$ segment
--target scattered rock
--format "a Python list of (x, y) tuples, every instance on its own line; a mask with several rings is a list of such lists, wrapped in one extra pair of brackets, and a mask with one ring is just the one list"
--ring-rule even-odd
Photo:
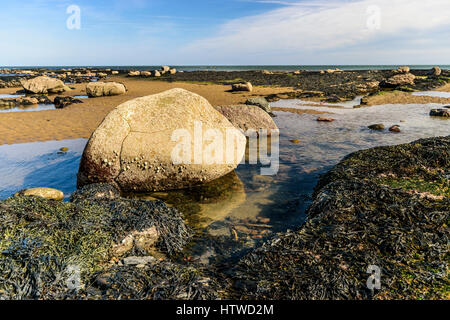
[(65, 147), (63, 147), (59, 149), (61, 152), (68, 152), (69, 150), (69, 148)]
[(115, 82), (90, 82), (86, 87), (86, 92), (89, 97), (113, 96), (117, 95), (121, 95), (126, 93), (126, 88), (123, 84)]
[(64, 198), (64, 193), (61, 191), (56, 189), (43, 187), (38, 187), (40, 188), (25, 189), (15, 194), (15, 196), (34, 196), (52, 200), (62, 201)]
[(161, 77), (161, 73), (158, 71), (154, 71), (153, 75), (156, 77)]
[[(92, 135), (83, 153), (78, 176), (79, 187), (92, 183), (109, 183), (124, 191), (160, 191), (184, 188), (214, 180), (234, 170), (244, 155), (246, 143), (245, 136), (238, 130), (222, 115), (213, 108), (203, 97), (182, 89), (172, 89), (159, 94), (138, 98), (121, 104), (110, 113)], [(211, 155), (206, 152), (208, 143), (204, 143), (200, 154), (193, 155), (194, 131), (200, 122), (204, 133), (210, 128), (221, 133), (223, 137), (234, 136), (233, 146), (223, 152), (223, 159), (211, 160)], [(179, 138), (173, 140), (173, 135), (176, 130), (188, 140), (184, 145)], [(173, 164), (173, 155), (179, 158), (180, 164)], [(184, 154), (185, 148), (189, 149)]]
[(249, 82), (245, 83), (241, 83), (235, 84), (232, 85), (232, 91), (245, 91), (252, 92), (253, 88), (252, 84)]
[(385, 125), (383, 124), (375, 124), (368, 126), (369, 129), (377, 131), (381, 131), (385, 130)]
[(436, 77), (441, 75), (442, 73), (442, 71), (440, 67), (436, 66), (432, 68), (430, 72), (430, 73), (432, 76), (436, 76)]
[(400, 126), (398, 125), (394, 125), (390, 127), (389, 130), (391, 132), (400, 133), (401, 131)]
[(432, 109), (430, 112), (430, 116), (435, 117), (442, 117), (449, 118), (450, 116), (450, 110), (448, 109)]
[(132, 77), (136, 76), (140, 76), (141, 74), (141, 72), (139, 71), (130, 71), (128, 74), (128, 76)]
[(289, 140), (291, 143), (298, 144), (302, 141), (298, 139), (292, 139), (294, 140)]
[(272, 111), (269, 102), (263, 97), (251, 97), (253, 98), (249, 98), (245, 103), (247, 105), (253, 105), (257, 106), (263, 110), (268, 113), (271, 113)]
[(318, 116), (317, 121), (322, 122), (331, 122), (335, 121), (335, 119), (326, 117), (319, 117)]
[(393, 71), (396, 73), (409, 73), (410, 71), (410, 67), (406, 66), (402, 66), (400, 67), (396, 70)]
[(72, 104), (77, 103), (83, 103), (83, 101), (79, 99), (74, 98), (70, 96), (59, 96), (55, 98), (54, 101), (55, 108), (60, 109), (67, 107)]

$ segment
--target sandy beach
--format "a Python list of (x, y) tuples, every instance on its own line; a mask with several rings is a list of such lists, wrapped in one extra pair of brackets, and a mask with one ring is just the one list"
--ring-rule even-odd
[[(307, 79), (311, 78), (318, 83), (316, 77), (324, 77), (325, 85), (317, 86), (317, 91), (310, 91), (313, 89), (307, 81), (302, 81), (302, 87), (289, 87), (290, 83), (284, 81), (293, 78), (285, 75), (274, 75), (265, 78), (270, 79), (274, 76), (275, 82), (270, 85), (254, 85), (253, 92), (231, 92), (229, 84), (212, 83), (209, 79), (219, 82), (217, 77), (224, 76), (216, 72), (202, 72), (200, 75), (204, 81), (189, 81), (198, 78), (198, 74), (183, 74), (167, 79), (158, 80), (120, 76), (109, 77), (107, 81), (113, 81), (125, 84), (128, 91), (123, 95), (83, 99), (83, 104), (73, 104), (63, 109), (46, 110), (34, 112), (22, 112), (0, 113), (0, 145), (41, 141), (88, 138), (110, 111), (120, 104), (132, 99), (158, 93), (174, 88), (182, 88), (198, 94), (204, 97), (214, 106), (240, 104), (244, 103), (249, 97), (262, 96), (277, 100), (299, 97), (304, 100), (327, 103), (334, 96), (323, 88), (328, 88), (327, 83), (339, 82), (341, 78), (356, 77), (350, 73), (342, 73), (342, 75), (319, 75), (312, 73), (301, 76)], [(426, 104), (431, 103), (450, 104), (450, 98), (446, 98), (426, 96), (415, 96), (408, 92), (388, 91), (364, 97), (364, 106), (391, 104)], [(69, 85), (73, 90), (59, 95), (68, 96), (86, 95), (86, 83)], [(307, 110), (278, 110), (297, 113), (321, 114), (321, 111)], [(21, 87), (0, 89), (0, 94), (14, 94)], [(446, 92), (450, 92), (450, 83), (433, 90)], [(353, 90), (345, 86), (340, 89), (343, 97)], [(237, 75), (225, 74), (232, 78)], [(57, 95), (49, 95), (51, 100)], [(260, 75), (256, 73), (256, 82)], [(184, 79), (178, 82), (179, 78)]]
[[(245, 103), (248, 97), (281, 93), (286, 91), (286, 88), (279, 88), (255, 87), (253, 92), (240, 92), (236, 93), (228, 92), (231, 86), (210, 84), (196, 84), (181, 82), (150, 81), (120, 77), (112, 77), (107, 81), (114, 81), (124, 83), (129, 91), (124, 95), (85, 99), (83, 104), (72, 104), (68, 108), (33, 112), (18, 112), (0, 114), (0, 145), (40, 141), (71, 139), (82, 138), (88, 138), (110, 111), (123, 102), (136, 98), (162, 92), (174, 88), (182, 88), (198, 94), (206, 98), (213, 106)], [(61, 95), (72, 96), (86, 94), (85, 90), (86, 84), (75, 84), (70, 86), (76, 89)], [(22, 88), (5, 88), (0, 90), (0, 94), (11, 94)]]

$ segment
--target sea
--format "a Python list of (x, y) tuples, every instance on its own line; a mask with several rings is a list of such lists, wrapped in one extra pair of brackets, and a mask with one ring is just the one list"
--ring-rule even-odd
[[(250, 71), (257, 70), (280, 71), (293, 71), (297, 70), (314, 71), (338, 68), (342, 70), (388, 70), (395, 69), (403, 65), (215, 65), (193, 66), (182, 66), (170, 65), (180, 71)], [(162, 67), (159, 65), (148, 65), (146, 66), (0, 66), (0, 68), (21, 69), (55, 69), (86, 68), (110, 68), (116, 70), (156, 70)], [(430, 69), (436, 65), (408, 65), (412, 69)], [(442, 69), (450, 69), (450, 65), (437, 65)]]

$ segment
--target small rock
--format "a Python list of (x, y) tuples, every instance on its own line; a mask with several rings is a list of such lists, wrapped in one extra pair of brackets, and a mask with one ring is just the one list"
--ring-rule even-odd
[(322, 117), (318, 117), (317, 120), (317, 121), (322, 122), (332, 122), (336, 120), (332, 118), (330, 118)]
[(430, 116), (435, 117), (442, 117), (449, 118), (450, 116), (450, 109), (449, 111), (448, 107), (444, 107), (448, 109), (434, 109), (430, 111)]
[(241, 83), (235, 84), (232, 85), (232, 91), (245, 91), (252, 92), (253, 88), (252, 84), (249, 82), (245, 83)]
[(63, 152), (67, 152), (69, 149), (67, 147), (63, 147), (59, 149), (61, 150), (59, 151)]
[(375, 125), (370, 125), (368, 128), (372, 130), (378, 131), (382, 131), (386, 129), (385, 128), (384, 124), (373, 124)]
[(126, 265), (144, 266), (148, 264), (150, 264), (156, 261), (156, 259), (152, 256), (139, 257), (135, 256), (131, 256), (123, 259), (123, 263)]
[(64, 193), (61, 191), (56, 189), (43, 187), (38, 188), (24, 189), (15, 194), (15, 196), (35, 196), (52, 200), (62, 201), (64, 198)]
[(301, 142), (299, 139), (292, 139), (294, 140), (289, 140), (291, 143), (298, 144)]
[(401, 131), (400, 126), (398, 125), (394, 125), (390, 127), (389, 130), (391, 132), (400, 133)]

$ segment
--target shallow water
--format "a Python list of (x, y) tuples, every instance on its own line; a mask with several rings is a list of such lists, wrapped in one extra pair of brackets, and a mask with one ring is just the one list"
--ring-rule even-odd
[(87, 99), (90, 97), (86, 95), (77, 95), (72, 98), (79, 99)]
[(24, 94), (0, 94), (0, 99), (7, 98), (12, 98), (23, 97), (26, 95)]
[(34, 105), (18, 106), (13, 108), (7, 109), (1, 109), (0, 107), (0, 113), (17, 112), (39, 111), (56, 109), (54, 104), (38, 104)]
[[(180, 191), (133, 195), (131, 197), (163, 200), (184, 212), (193, 227), (203, 232), (197, 243), (190, 248), (192, 255), (207, 263), (227, 247), (228, 252), (234, 248), (250, 247), (273, 232), (283, 231), (301, 225), (305, 218), (305, 211), (310, 203), (312, 193), (320, 175), (327, 171), (345, 156), (355, 151), (382, 145), (392, 145), (410, 142), (417, 139), (450, 134), (450, 120), (429, 117), (429, 112), (437, 104), (421, 105), (388, 105), (354, 109), (349, 106), (339, 108), (333, 107), (327, 108), (311, 105), (306, 108), (323, 111), (329, 109), (335, 121), (330, 123), (316, 122), (317, 115), (282, 112), (274, 112), (278, 116), (274, 119), (280, 129), (280, 168), (275, 176), (261, 176), (260, 165), (241, 164), (233, 173), (206, 186)], [(58, 188), (68, 195), (75, 190), (78, 166), (86, 139), (57, 141), (0, 146), (0, 160), (2, 164), (0, 171), (0, 198), (5, 198), (24, 188), (42, 186)], [(396, 124), (400, 125), (402, 133), (392, 133), (387, 130), (379, 133), (366, 128), (373, 123), (384, 123), (386, 127)], [(271, 104), (275, 107), (303, 108), (302, 101), (294, 100), (283, 100)], [(61, 147), (69, 147), (69, 152), (61, 154), (57, 153)], [(293, 139), (299, 139), (301, 143), (292, 143)]]
[[(76, 188), (76, 176), (82, 152), (86, 143), (87, 139), (79, 139), (75, 140), (70, 140), (28, 143), (0, 146), (0, 182), (0, 199), (6, 198), (18, 191), (25, 188), (41, 187), (43, 186), (56, 188), (62, 190), (66, 195), (70, 195)], [(68, 147), (69, 151), (63, 154), (58, 150), (63, 147)]]
[(427, 96), (445, 98), (450, 98), (450, 92), (432, 91), (426, 91), (422, 92), (416, 92), (412, 93), (412, 95), (421, 96)]

